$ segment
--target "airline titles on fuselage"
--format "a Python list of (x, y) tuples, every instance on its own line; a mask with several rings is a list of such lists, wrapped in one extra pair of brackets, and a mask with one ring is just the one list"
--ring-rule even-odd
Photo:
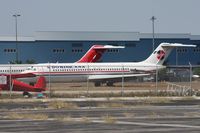
[[(52, 69), (68, 69), (72, 68), (73, 69), (78, 69), (76, 68), (83, 69), (87, 67), (83, 66), (51, 66)], [(48, 66), (48, 68), (49, 68), (49, 67)]]
[(95, 72), (96, 70), (96, 72), (105, 71), (110, 72), (108, 71), (113, 71), (120, 72), (124, 71), (128, 72), (129, 70), (129, 68), (125, 67), (115, 66), (111, 67), (101, 66), (95, 66), (79, 65), (68, 65), (70, 66), (66, 65), (61, 65), (59, 66), (47, 66), (48, 69), (51, 68), (51, 71), (91, 71)]

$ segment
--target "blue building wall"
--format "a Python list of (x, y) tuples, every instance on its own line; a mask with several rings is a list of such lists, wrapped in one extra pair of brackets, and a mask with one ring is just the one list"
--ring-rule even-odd
[[(18, 43), (19, 49), (19, 58), (24, 64), (28, 59), (32, 59), (36, 61), (36, 63), (53, 62), (74, 62), (81, 58), (91, 46), (95, 44), (110, 45), (120, 45), (125, 46), (125, 49), (119, 49), (119, 51), (108, 51), (103, 55), (102, 62), (122, 62), (141, 61), (147, 58), (152, 52), (152, 39), (148, 38), (143, 38), (138, 41), (52, 41), (46, 40), (48, 41), (42, 40), (43, 41), (38, 40), (34, 41), (21, 41)], [(165, 39), (160, 38), (155, 40), (155, 49), (160, 43), (165, 42), (174, 43), (195, 44), (199, 46), (196, 48), (186, 48), (186, 50), (181, 48), (177, 50), (178, 58), (178, 64), (181, 65), (188, 64), (190, 60), (191, 64), (200, 64), (200, 40), (180, 39)], [(0, 41), (0, 64), (6, 64), (16, 59), (16, 52), (10, 49), (15, 49), (16, 45), (15, 41)], [(167, 60), (167, 64), (176, 65), (176, 50), (173, 50), (171, 54)], [(10, 50), (8, 53), (8, 49)]]

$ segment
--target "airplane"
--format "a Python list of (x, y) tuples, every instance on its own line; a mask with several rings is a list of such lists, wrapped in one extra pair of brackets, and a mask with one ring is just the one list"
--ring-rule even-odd
[[(31, 74), (19, 74), (24, 71), (29, 67), (37, 64), (11, 64), (9, 65), (0, 65), (0, 90), (6, 90), (19, 91), (23, 91), (23, 95), (29, 95), (28, 91), (29, 92), (41, 92), (46, 90), (46, 80), (43, 76), (39, 76), (39, 77), (37, 80), (36, 84), (34, 84), (31, 82), (28, 84), (18, 80), (16, 80), (25, 77), (35, 77), (35, 75)], [(74, 63), (98, 62), (96, 61), (99, 61), (105, 51), (109, 49), (115, 49), (124, 48), (124, 46), (120, 46), (104, 45), (93, 45), (86, 53), (81, 59)], [(61, 63), (57, 63), (55, 64), (59, 64)]]
[[(0, 76), (1, 83), (0, 86), (0, 90), (6, 91), (23, 91), (23, 95), (25, 96), (26, 95), (30, 97), (31, 95), (27, 92), (42, 92), (47, 90), (46, 85), (46, 79), (42, 76), (39, 77), (36, 83), (37, 84), (31, 85), (30, 85), (21, 81), (15, 79), (11, 79), (8, 75), (8, 79), (7, 76)], [(16, 78), (18, 78), (13, 75), (12, 76)], [(12, 89), (10, 90), (10, 86), (13, 86), (11, 87)], [(28, 77), (27, 74), (26, 76)], [(12, 80), (11, 82), (9, 81)]]
[[(75, 62), (78, 63), (83, 63), (92, 62), (96, 62), (100, 61), (100, 60), (102, 56), (105, 52), (106, 50), (111, 49), (120, 49), (125, 48), (124, 46), (120, 46), (106, 45), (102, 45), (96, 44), (92, 46), (78, 61)], [(20, 73), (27, 69), (27, 68), (32, 66), (33, 65), (35, 64), (3, 64), (1, 65), (0, 66), (0, 75), (3, 74), (15, 74)]]
[[(87, 80), (91, 81), (95, 83), (95, 86), (99, 86), (103, 83), (105, 83), (109, 86), (116, 82), (121, 81), (123, 77), (124, 78), (129, 78), (141, 76), (146, 76), (152, 74), (150, 73), (155, 73), (156, 70), (159, 70), (164, 68), (167, 66), (163, 66), (163, 64), (166, 59), (169, 55), (173, 48), (180, 47), (196, 47), (196, 45), (187, 45), (176, 43), (161, 43), (146, 60), (139, 62), (133, 62), (101, 63), (78, 63), (80, 62), (74, 63), (46, 63), (34, 65), (30, 67), (29, 67), (24, 71), (20, 73), (25, 74), (31, 74), (35, 76), (33, 77), (43, 76), (46, 78), (50, 78), (51, 83), (56, 82), (76, 82), (87, 81)], [(29, 78), (23, 77), (25, 78), (20, 79), (27, 82), (33, 82), (34, 78)]]

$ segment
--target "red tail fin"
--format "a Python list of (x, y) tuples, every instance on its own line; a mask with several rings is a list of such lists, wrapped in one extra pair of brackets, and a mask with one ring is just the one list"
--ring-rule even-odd
[(39, 88), (44, 91), (46, 90), (46, 81), (45, 77), (41, 76), (42, 77), (39, 77), (35, 85), (34, 84), (34, 88)]
[(100, 59), (102, 55), (105, 51), (107, 49), (98, 49), (99, 47), (103, 48), (103, 45), (96, 45), (92, 46), (82, 58), (78, 61), (76, 62), (80, 63), (91, 62), (96, 62)]
[(99, 61), (99, 60), (102, 56), (104, 52), (108, 49), (115, 49), (124, 48), (123, 46), (119, 46), (105, 45), (93, 45), (82, 58), (78, 61), (76, 62), (81, 63), (91, 62), (95, 62)]

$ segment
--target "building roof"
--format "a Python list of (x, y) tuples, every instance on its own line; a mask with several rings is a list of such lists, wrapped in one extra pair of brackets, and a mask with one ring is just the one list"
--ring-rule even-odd
[(193, 35), (189, 38), (192, 40), (200, 40), (200, 35)]
[[(178, 38), (183, 39), (190, 39), (192, 35), (191, 34), (177, 33), (155, 33), (154, 36), (156, 38), (165, 39), (169, 38), (174, 39), (180, 39)], [(152, 38), (152, 33), (140, 33), (140, 38), (144, 39), (145, 38)]]
[(37, 33), (36, 31), (35, 38), (37, 40), (55, 40), (64, 41), (66, 40), (71, 41), (69, 40), (78, 41), (87, 41), (91, 40), (98, 41), (139, 41), (139, 33), (137, 32), (94, 32), (76, 31), (38, 31)]
[[(16, 41), (16, 37), (14, 36), (0, 36), (0, 41)], [(18, 41), (35, 41), (33, 37), (25, 37), (19, 36), (18, 39)]]
[[(148, 33), (130, 32), (107, 32), (97, 31), (99, 32), (91, 31), (37, 31), (33, 37), (18, 37), (18, 41), (91, 41), (89, 40), (96, 41), (138, 41), (141, 39), (147, 39), (152, 38), (152, 33)], [(167, 39), (183, 39), (200, 40), (200, 35), (195, 35), (180, 33), (176, 34), (174, 33), (156, 33), (155, 36), (155, 38)], [(0, 41), (16, 41), (16, 40), (15, 36), (0, 36)]]

